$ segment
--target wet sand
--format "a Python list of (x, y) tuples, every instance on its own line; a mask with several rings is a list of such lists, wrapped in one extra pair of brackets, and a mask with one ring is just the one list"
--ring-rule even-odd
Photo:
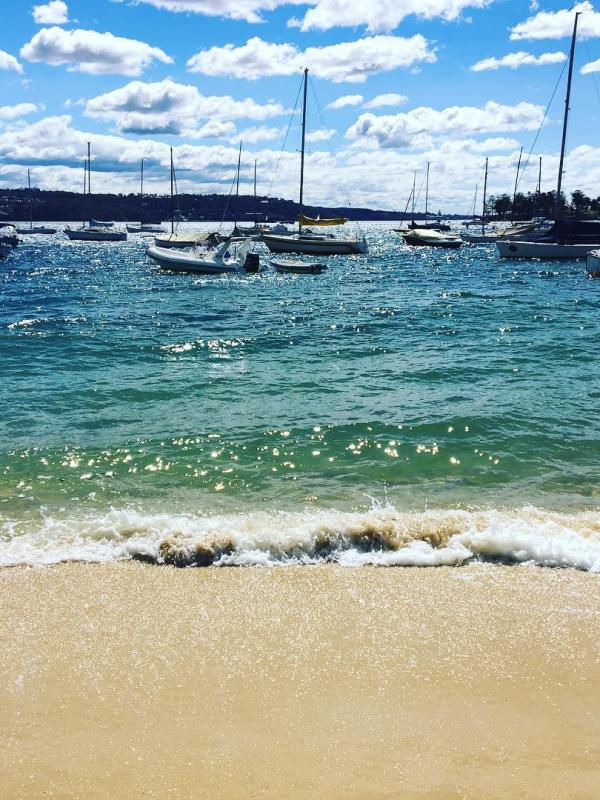
[(464, 568), (390, 569), (325, 567), (180, 570), (133, 563), (90, 566), (73, 564), (38, 570), (19, 568), (0, 571), (0, 767), (2, 800), (41, 798), (141, 798), (207, 800), (250, 798), (321, 800), (570, 798), (590, 800), (600, 797), (600, 577), (582, 572), (474, 564)]

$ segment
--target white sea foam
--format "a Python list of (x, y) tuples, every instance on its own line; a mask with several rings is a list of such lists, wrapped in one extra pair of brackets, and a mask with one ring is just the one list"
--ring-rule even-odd
[(600, 511), (563, 514), (531, 508), (506, 511), (495, 510), (477, 511), (443, 510), (407, 513), (387, 505), (366, 512), (314, 511), (282, 513), (257, 512), (231, 515), (148, 514), (126, 509), (68, 519), (47, 518), (37, 524), (4, 520), (0, 525), (0, 566), (32, 565), (41, 566), (69, 561), (104, 562), (134, 558), (179, 566), (286, 565), (336, 562), (345, 566), (458, 566), (473, 559), (527, 562), (542, 566), (569, 567), (600, 573)]

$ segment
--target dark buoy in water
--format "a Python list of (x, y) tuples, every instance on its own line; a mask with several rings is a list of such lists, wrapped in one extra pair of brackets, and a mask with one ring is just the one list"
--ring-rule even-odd
[(248, 273), (258, 273), (260, 268), (260, 259), (259, 254), (251, 252), (247, 252), (243, 267), (244, 271)]

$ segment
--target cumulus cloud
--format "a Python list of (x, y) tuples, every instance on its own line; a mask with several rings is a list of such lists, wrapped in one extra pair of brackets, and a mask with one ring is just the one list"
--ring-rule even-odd
[(148, 4), (157, 8), (175, 12), (185, 12), (241, 20), (252, 23), (259, 23), (263, 21), (262, 11), (271, 11), (283, 5), (298, 4), (305, 5), (316, 0), (137, 0), (140, 2)]
[(33, 103), (28, 103), (24, 102), (11, 106), (0, 106), (0, 120), (5, 121), (11, 120), (42, 110), (43, 106), (39, 106)]
[(419, 107), (400, 114), (376, 116), (370, 113), (362, 114), (346, 133), (347, 138), (353, 140), (367, 140), (381, 148), (405, 147), (418, 146), (427, 140), (418, 137), (431, 137), (446, 134), (472, 134), (490, 132), (505, 132), (537, 128), (543, 121), (544, 107), (525, 102), (510, 106), (488, 101), (483, 107), (455, 106), (439, 110), (428, 107)]
[[(159, 134), (164, 133), (198, 135), (197, 126), (200, 120), (209, 120), (214, 131), (221, 130), (226, 137), (232, 134), (232, 125), (222, 127), (223, 122), (239, 119), (247, 119), (261, 121), (287, 113), (281, 104), (273, 102), (261, 104), (250, 98), (236, 100), (229, 96), (206, 96), (201, 94), (195, 86), (176, 83), (169, 78), (159, 82), (133, 81), (118, 89), (90, 99), (86, 102), (85, 113), (89, 117), (115, 122), (119, 131), (131, 133)], [(200, 130), (210, 131), (209, 125), (205, 124)], [(212, 132), (211, 136), (220, 135)]]
[(298, 24), (303, 31), (314, 29), (324, 30), (344, 26), (353, 27), (365, 25), (370, 33), (391, 32), (407, 17), (412, 15), (427, 20), (438, 18), (447, 21), (457, 20), (465, 9), (480, 9), (490, 4), (493, 0), (369, 0), (361, 3), (344, 0), (317, 0), (314, 7), (308, 10), (304, 17)]
[(582, 66), (581, 71), (580, 69), (581, 74), (588, 74), (593, 73), (600, 72), (600, 59), (589, 62)]
[(0, 69), (5, 70), (12, 70), (17, 72), (22, 73), (23, 71), (22, 67), (15, 57), (4, 51), (0, 49)]
[(155, 60), (170, 64), (174, 61), (160, 49), (137, 40), (114, 36), (113, 34), (80, 29), (68, 30), (55, 26), (50, 28), (44, 28), (34, 35), (30, 41), (21, 48), (20, 55), (27, 60), (55, 65), (69, 64), (69, 71), (78, 71), (95, 74), (119, 74), (137, 76)]
[(514, 40), (525, 40), (558, 39), (567, 37), (572, 35), (575, 12), (583, 12), (579, 20), (578, 27), (578, 35), (591, 38), (600, 36), (600, 13), (595, 11), (593, 5), (586, 0), (585, 2), (577, 3), (569, 9), (563, 9), (555, 12), (551, 11), (540, 11), (523, 22), (519, 23), (511, 29), (510, 38)]
[(511, 53), (499, 58), (495, 57), (491, 57), (478, 61), (470, 67), (470, 71), (477, 72), (495, 70), (502, 68), (518, 69), (523, 66), (539, 66), (565, 62), (567, 55), (562, 52), (554, 52), (544, 53), (538, 56), (522, 51)]
[(327, 105), (327, 108), (334, 109), (339, 109), (350, 106), (356, 106), (361, 104), (364, 99), (363, 95), (359, 94), (354, 94), (352, 95), (345, 95), (341, 96)]
[(393, 93), (388, 93), (384, 94), (381, 94), (364, 103), (364, 107), (368, 109), (399, 106), (407, 102), (408, 98), (404, 95)]
[(319, 129), (306, 134), (306, 140), (309, 142), (313, 142), (326, 141), (332, 138), (336, 133), (336, 129)]
[(354, 41), (319, 47), (309, 47), (302, 53), (294, 45), (268, 43), (257, 37), (250, 38), (246, 44), (238, 47), (232, 44), (201, 51), (188, 60), (187, 66), (190, 71), (212, 76), (227, 76), (252, 80), (273, 75), (292, 75), (307, 66), (318, 77), (336, 82), (362, 83), (371, 75), (401, 67), (410, 67), (419, 63), (436, 61), (436, 56), (428, 41), (418, 33), (412, 37), (378, 36), (368, 37)]
[(32, 15), (36, 24), (62, 25), (69, 22), (68, 13), (68, 5), (62, 0), (51, 0), (47, 4), (41, 5), (35, 5), (32, 10)]
[(281, 138), (285, 135), (285, 128), (278, 127), (258, 126), (243, 130), (235, 139), (231, 139), (232, 142), (242, 140), (246, 144), (254, 144), (263, 141), (272, 141)]

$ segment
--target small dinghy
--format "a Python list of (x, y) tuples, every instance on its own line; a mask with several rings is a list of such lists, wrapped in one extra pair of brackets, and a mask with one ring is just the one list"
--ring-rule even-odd
[(321, 273), (327, 269), (326, 265), (318, 262), (307, 262), (295, 260), (276, 260), (272, 259), (271, 263), (275, 270), (279, 273), (312, 275)]
[(461, 247), (464, 241), (456, 236), (449, 235), (430, 229), (418, 229), (418, 228), (403, 234), (403, 238), (406, 244), (413, 246), (423, 246), (453, 249)]
[(586, 269), (589, 276), (593, 278), (600, 278), (600, 250), (593, 250), (587, 254), (586, 259)]

